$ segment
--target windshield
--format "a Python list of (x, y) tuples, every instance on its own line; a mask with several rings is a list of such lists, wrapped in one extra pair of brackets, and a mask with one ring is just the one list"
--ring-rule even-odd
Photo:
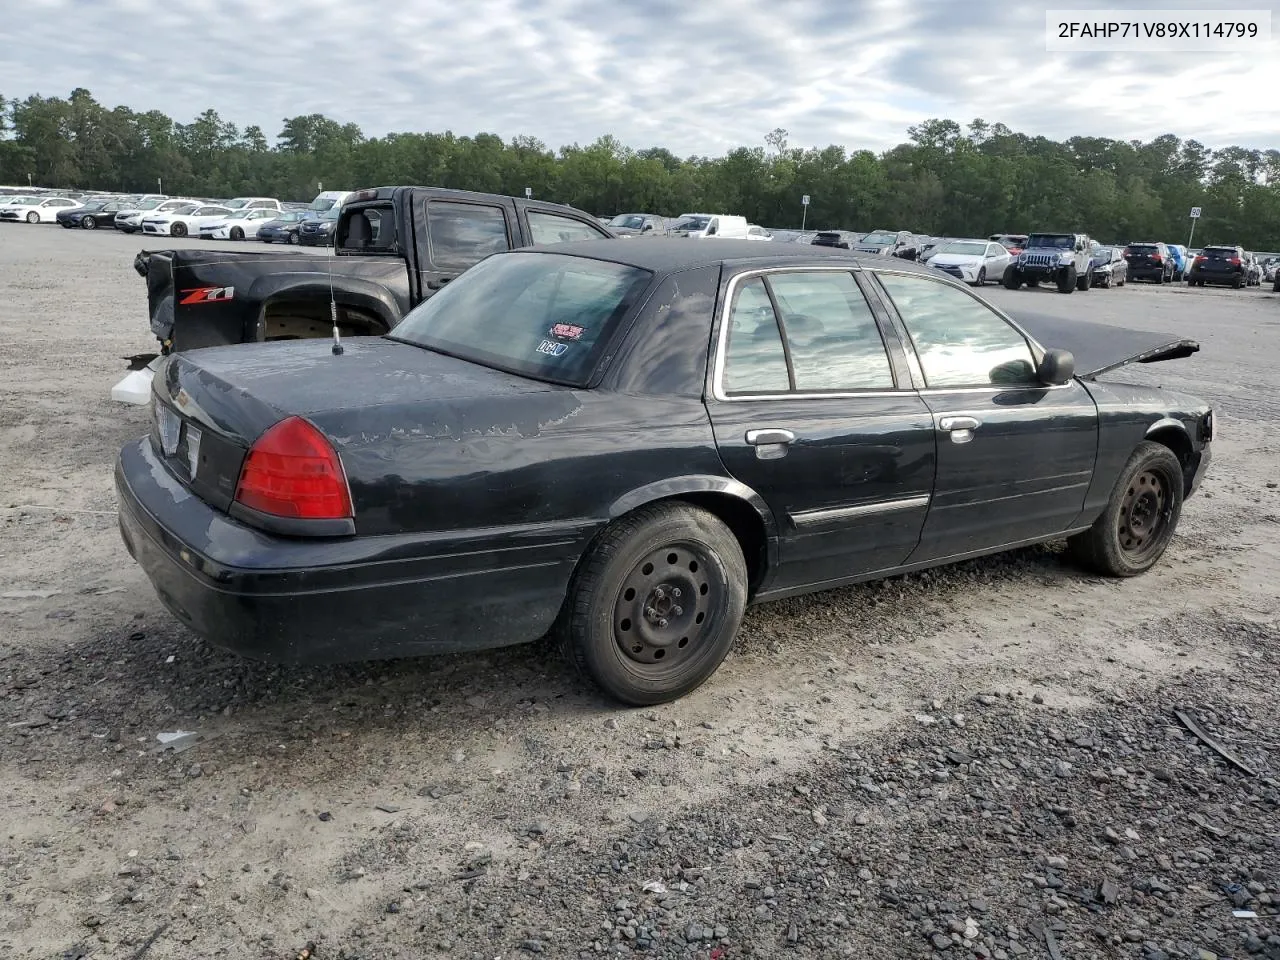
[(864, 236), (860, 242), (869, 245), (890, 245), (896, 242), (897, 238), (896, 234), (886, 233), (872, 233)]
[(38, 202), (37, 198), (21, 196), (14, 196), (0, 201), (0, 205), (30, 205)]
[(275, 218), (279, 221), (284, 222), (296, 222), (301, 220), (305, 217), (306, 213), (305, 211), (291, 211), (280, 215)]
[(156, 199), (144, 201), (134, 209), (141, 211), (153, 210), (160, 206), (163, 201)]
[(233, 210), (239, 210), (244, 208), (254, 198), (236, 198), (226, 202), (221, 205)]
[(985, 254), (986, 248), (986, 243), (972, 242), (953, 242), (938, 246), (935, 251), (938, 255), (951, 254), (956, 254), (972, 256), (981, 256)]
[(1094, 253), (1095, 258), (1106, 260), (1109, 260), (1112, 256), (1112, 249), (1108, 247), (1099, 247)]
[(1029, 236), (1026, 246), (1030, 248), (1053, 248), (1070, 250), (1074, 248), (1075, 242), (1073, 235), (1033, 235)]
[(328, 198), (316, 197), (309, 206), (310, 210), (319, 212), (328, 211), (340, 202), (333, 198)]
[(700, 231), (706, 228), (709, 223), (711, 218), (707, 216), (692, 215), (690, 216), (682, 217), (672, 224), (671, 229), (675, 231)]
[(635, 229), (640, 229), (644, 226), (645, 218), (640, 215), (618, 215), (608, 222), (608, 226)]
[(618, 322), (627, 314), (648, 284), (651, 273), (631, 266), (551, 253), (520, 252), (490, 256), (468, 270), (435, 295), (411, 311), (395, 329), (392, 338), (491, 367), (554, 382), (580, 386), (585, 385)]

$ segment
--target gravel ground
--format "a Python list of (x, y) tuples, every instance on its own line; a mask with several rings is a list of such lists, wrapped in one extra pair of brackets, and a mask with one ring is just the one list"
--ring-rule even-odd
[[(1280, 732), (1277, 728), (1280, 493), (1276, 487), (1280, 298), (1267, 292), (1132, 286), (1072, 295), (988, 288), (994, 302), (1200, 338), (1197, 357), (1124, 372), (1123, 377), (1184, 388), (1216, 403), (1219, 437), (1203, 492), (1189, 501), (1171, 553), (1152, 574), (1124, 583), (1080, 574), (1053, 545), (751, 610), (735, 651), (710, 684), (678, 703), (651, 711), (616, 710), (542, 649), (308, 670), (262, 666), (204, 647), (167, 614), (118, 541), (110, 470), (117, 447), (145, 430), (145, 411), (108, 401), (125, 356), (154, 349), (146, 326), (144, 285), (130, 267), (140, 239), (12, 224), (0, 230), (0, 801), (0, 956), (19, 958), (293, 958), (310, 942), (318, 959), (526, 956), (799, 957), (1280, 957)], [(1228, 764), (1185, 728), (1173, 711), (1183, 711), (1249, 769)], [(158, 733), (195, 731), (166, 750)]]

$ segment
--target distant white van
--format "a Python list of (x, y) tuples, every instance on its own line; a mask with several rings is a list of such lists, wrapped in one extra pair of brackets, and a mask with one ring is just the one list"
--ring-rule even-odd
[(720, 214), (698, 213), (688, 213), (682, 215), (669, 225), (668, 233), (673, 236), (701, 238), (718, 237), (722, 238), (745, 239), (749, 237), (749, 225), (746, 217)]
[(340, 206), (353, 191), (325, 191), (318, 194), (313, 200), (308, 209), (314, 212), (321, 213)]

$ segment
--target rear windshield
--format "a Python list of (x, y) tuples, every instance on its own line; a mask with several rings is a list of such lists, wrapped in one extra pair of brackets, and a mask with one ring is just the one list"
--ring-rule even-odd
[(325, 221), (340, 220), (337, 226), (337, 243), (344, 253), (374, 255), (393, 253), (397, 251), (397, 232), (395, 212), (390, 203), (356, 208), (336, 207), (324, 212), (319, 219)]
[(651, 279), (651, 272), (625, 265), (551, 253), (517, 252), (491, 256), (467, 271), (409, 313), (394, 331), (393, 338), (490, 367), (553, 382), (577, 386), (585, 386), (617, 325), (637, 301)]
[(1235, 248), (1224, 248), (1212, 247), (1203, 249), (1202, 255), (1208, 256), (1232, 258), (1237, 256), (1237, 252)]
[(1132, 244), (1127, 247), (1128, 252), (1139, 253), (1153, 253), (1158, 251), (1158, 247), (1153, 244)]

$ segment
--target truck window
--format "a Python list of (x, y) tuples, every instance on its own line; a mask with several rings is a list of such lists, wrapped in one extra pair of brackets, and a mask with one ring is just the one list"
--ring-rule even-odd
[(578, 220), (544, 212), (530, 211), (527, 215), (533, 244), (550, 244), (603, 238), (605, 234)]
[(510, 249), (504, 211), (499, 207), (449, 201), (428, 201), (426, 206), (430, 255), (434, 266), (445, 269), (466, 269), (493, 253)]
[[(343, 232), (338, 236), (341, 247), (345, 250), (377, 254), (395, 252), (397, 237), (394, 208), (389, 204), (364, 207), (353, 212), (342, 226)], [(321, 219), (327, 219), (332, 215), (335, 220), (342, 215), (333, 208)]]

